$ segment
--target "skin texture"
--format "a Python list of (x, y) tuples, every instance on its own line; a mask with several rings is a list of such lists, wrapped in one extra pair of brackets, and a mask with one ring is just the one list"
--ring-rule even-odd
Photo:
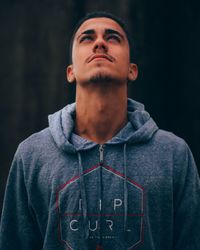
[(66, 73), (68, 81), (73, 83), (76, 82), (76, 119), (75, 132), (84, 138), (102, 144), (113, 137), (127, 122), (127, 80), (134, 81), (137, 77), (138, 71), (136, 65), (130, 62), (129, 44), (125, 33), (118, 23), (111, 18), (100, 18), (94, 18), (87, 20), (80, 26), (75, 35), (72, 51), (72, 64), (67, 67)]

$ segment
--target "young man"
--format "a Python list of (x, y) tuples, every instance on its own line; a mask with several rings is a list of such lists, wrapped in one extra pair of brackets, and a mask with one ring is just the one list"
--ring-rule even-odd
[(49, 127), (40, 132), (33, 135), (20, 144), (13, 161), (8, 180), (1, 223), (0, 240), (0, 249), (42, 250), (55, 250), (73, 249), (77, 250), (94, 249), (105, 249), (124, 250), (130, 249), (153, 250), (200, 250), (200, 182), (196, 167), (190, 150), (185, 142), (173, 134), (159, 129), (144, 108), (142, 104), (127, 98), (127, 81), (135, 80), (137, 76), (137, 66), (130, 62), (130, 41), (123, 23), (111, 14), (98, 12), (90, 14), (80, 22), (75, 30), (72, 40), (72, 64), (67, 67), (67, 81), (76, 83), (76, 104), (71, 104), (54, 114), (49, 116)]

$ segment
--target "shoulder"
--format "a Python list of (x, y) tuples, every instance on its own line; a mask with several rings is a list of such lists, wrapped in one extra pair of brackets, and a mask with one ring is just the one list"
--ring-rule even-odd
[(170, 158), (175, 164), (175, 162), (180, 163), (182, 159), (182, 162), (187, 159), (190, 154), (191, 156), (191, 151), (186, 141), (182, 138), (178, 136), (171, 132), (160, 129), (159, 128), (150, 141), (149, 143), (154, 152), (158, 154), (159, 156), (169, 160)]
[(157, 154), (163, 162), (164, 160), (166, 165), (171, 165), (172, 167), (173, 173), (176, 177), (177, 179), (177, 183), (180, 178), (185, 176), (188, 171), (194, 175), (194, 176), (198, 176), (197, 172), (197, 168), (194, 160), (193, 155), (188, 145), (185, 140), (174, 134), (174, 133), (162, 130), (158, 130), (155, 134), (153, 139), (154, 143), (153, 142), (154, 148), (154, 152), (157, 152)]
[(171, 132), (165, 130), (159, 129), (154, 135), (154, 136), (152, 139), (155, 144), (161, 147), (164, 147), (167, 151), (167, 149), (174, 150), (183, 151), (187, 149), (188, 147), (188, 146), (184, 139), (178, 136)]
[(35, 156), (37, 153), (38, 157), (39, 155), (44, 153), (44, 151), (48, 151), (50, 148), (54, 147), (54, 142), (50, 133), (49, 128), (45, 128), (45, 129), (33, 134), (19, 144), (16, 154), (21, 156), (23, 158), (26, 156)]

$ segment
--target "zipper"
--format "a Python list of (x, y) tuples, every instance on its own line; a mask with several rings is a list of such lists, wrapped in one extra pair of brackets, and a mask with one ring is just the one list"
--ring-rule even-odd
[[(104, 162), (104, 146), (105, 145), (101, 144), (99, 146), (99, 160), (100, 168), (99, 175), (100, 181), (99, 194), (99, 198), (102, 202), (102, 193), (103, 189), (102, 176), (102, 169)], [(100, 247), (102, 244), (102, 217), (101, 215), (99, 219), (100, 227), (99, 234), (99, 238), (98, 243)], [(102, 214), (102, 210), (99, 210), (100, 214)], [(102, 248), (98, 248), (96, 249), (100, 249)]]
[(104, 145), (101, 144), (99, 147), (99, 151), (100, 155), (99, 154), (100, 160), (99, 162), (101, 166), (103, 165), (104, 161)]

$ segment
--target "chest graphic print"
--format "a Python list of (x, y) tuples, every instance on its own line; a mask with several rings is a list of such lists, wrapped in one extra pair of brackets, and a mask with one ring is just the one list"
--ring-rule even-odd
[[(121, 249), (119, 250), (135, 249), (142, 243), (143, 239), (144, 196), (144, 188), (133, 180), (127, 177), (126, 181), (127, 193), (127, 202), (125, 198), (126, 196), (124, 189), (125, 179), (123, 174), (108, 166), (104, 166), (96, 165), (83, 172), (82, 178), (84, 178), (85, 192), (86, 195), (85, 200), (81, 196), (80, 176), (75, 176), (59, 187), (56, 196), (56, 206), (59, 220), (58, 221), (58, 237), (60, 242), (66, 246), (66, 249), (85, 249), (82, 243), (85, 242), (85, 238), (88, 238), (89, 246), (87, 249), (96, 249), (96, 246), (101, 245), (102, 249)], [(86, 217), (82, 216), (85, 212)], [(101, 172), (101, 177), (99, 177)]]

